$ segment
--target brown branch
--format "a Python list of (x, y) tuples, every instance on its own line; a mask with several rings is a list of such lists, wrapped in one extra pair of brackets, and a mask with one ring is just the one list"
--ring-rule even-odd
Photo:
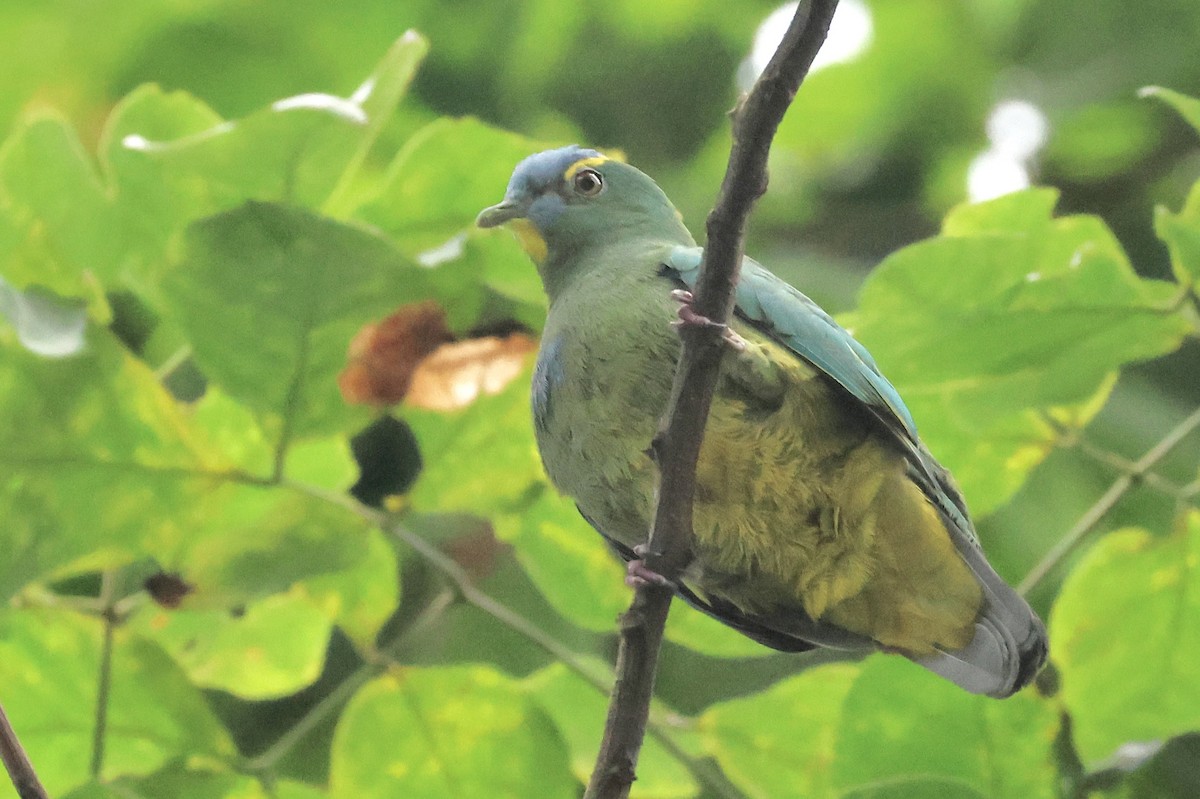
[(20, 742), (2, 706), (0, 706), (0, 756), (20, 799), (48, 799), (48, 796)]
[[(695, 294), (694, 310), (718, 323), (730, 317), (743, 250), (746, 222), (754, 204), (767, 188), (767, 155), (776, 130), (826, 36), (838, 0), (803, 1), (778, 48), (751, 91), (733, 112), (733, 143), (729, 163), (714, 207), (707, 220), (707, 242)], [(660, 470), (659, 496), (646, 559), (648, 567), (671, 580), (677, 578), (691, 561), (692, 516), (696, 467), (724, 347), (718, 329), (689, 326), (682, 331), (683, 347), (664, 424), (650, 447)], [(615, 680), (604, 736), (585, 799), (622, 799), (630, 793), (648, 716), (658, 655), (672, 595), (670, 589), (650, 585), (637, 591), (631, 607), (622, 618)]]

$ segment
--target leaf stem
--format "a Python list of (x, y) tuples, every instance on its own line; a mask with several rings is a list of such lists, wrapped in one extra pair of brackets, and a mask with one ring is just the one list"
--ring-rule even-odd
[(239, 469), (213, 470), (185, 466), (155, 465), (131, 461), (107, 461), (76, 457), (44, 456), (7, 459), (0, 455), (0, 465), (14, 465), (21, 468), (81, 468), (122, 470), (141, 475), (177, 478), (183, 480), (206, 480), (260, 487), (269, 487), (277, 485), (279, 481), (273, 477), (262, 477)]
[[(288, 387), (281, 414), (282, 420), (278, 441), (275, 448), (271, 482), (278, 483), (283, 480), (285, 471), (287, 454), (294, 435), (299, 407), (304, 390), (311, 354), (312, 341), (309, 334), (301, 334), (298, 343), (295, 369)], [(313, 330), (316, 312), (311, 301), (299, 330), (308, 331)]]
[(96, 780), (100, 780), (104, 759), (107, 729), (108, 709), (111, 686), (113, 648), (115, 628), (118, 622), (114, 607), (115, 580), (113, 571), (104, 571), (101, 577), (100, 597), (103, 609), (101, 615), (103, 622), (103, 640), (100, 660), (92, 746), (92, 751), (89, 774)]
[(177, 349), (162, 362), (154, 371), (155, 378), (161, 382), (165, 380), (192, 355), (192, 349), (190, 345), (184, 345)]
[[(1167, 455), (1191, 433), (1200, 426), (1200, 407), (1171, 430), (1136, 462), (1131, 465), (1126, 473), (1120, 476), (1098, 500), (1030, 571), (1018, 586), (1018, 592), (1026, 596), (1041, 584), (1050, 573), (1061, 563), (1116, 505), (1133, 486), (1144, 480), (1150, 469)], [(1190, 487), (1181, 490), (1181, 494), (1189, 491)]]

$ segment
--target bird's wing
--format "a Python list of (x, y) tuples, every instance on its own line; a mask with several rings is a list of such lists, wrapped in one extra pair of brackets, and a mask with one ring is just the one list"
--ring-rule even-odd
[[(947, 472), (933, 458), (919, 440), (915, 422), (896, 389), (883, 375), (869, 352), (812, 300), (747, 256), (743, 261), (736, 293), (736, 314), (820, 370), (869, 410), (894, 437), (906, 452), (915, 481), (950, 520), (952, 529), (977, 547), (977, 541), (963, 498)], [(703, 251), (700, 247), (679, 247), (671, 248), (664, 265), (690, 288), (694, 288)]]
[[(962, 496), (951, 477), (920, 442), (912, 416), (891, 383), (884, 377), (866, 349), (810, 299), (747, 257), (743, 262), (736, 294), (736, 316), (765, 333), (817, 368), (870, 411), (904, 451), (911, 478), (940, 512), (956, 549), (978, 579), (985, 597), (970, 645), (954, 652), (943, 651), (913, 660), (973, 692), (1005, 697), (1029, 681), (1043, 662), (1047, 651), (1044, 626), (1023, 599), (996, 574), (984, 557)], [(777, 635), (792, 635), (824, 645), (839, 646), (833, 640), (842, 632), (833, 626), (790, 614), (750, 618), (752, 623)], [(665, 259), (664, 267), (687, 286), (694, 287), (703, 250), (693, 247), (674, 247)], [(843, 642), (853, 648), (853, 640)]]

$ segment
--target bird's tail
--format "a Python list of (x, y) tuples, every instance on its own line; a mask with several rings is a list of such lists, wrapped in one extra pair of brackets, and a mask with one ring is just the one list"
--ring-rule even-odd
[(979, 581), (983, 591), (983, 604), (976, 622), (974, 638), (962, 649), (911, 658), (917, 663), (951, 681), (970, 692), (1000, 698), (1010, 696), (1030, 682), (1036, 675), (1046, 659), (1048, 644), (1045, 628), (1041, 620), (1024, 599), (995, 573), (975, 543), (956, 540), (960, 553)]

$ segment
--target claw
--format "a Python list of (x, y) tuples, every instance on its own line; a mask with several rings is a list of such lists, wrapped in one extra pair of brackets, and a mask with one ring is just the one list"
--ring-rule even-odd
[(639, 557), (627, 563), (627, 574), (625, 580), (626, 585), (635, 589), (648, 585), (653, 585), (674, 588), (674, 584), (667, 578), (648, 568), (642, 558), (649, 552), (646, 544), (639, 544), (634, 547), (634, 553)]
[(686, 326), (714, 328), (720, 329), (722, 333), (722, 338), (724, 342), (738, 352), (744, 352), (747, 346), (747, 342), (726, 324), (714, 322), (707, 317), (697, 313), (693, 308), (694, 296), (690, 291), (681, 289), (671, 290), (671, 297), (681, 305), (677, 312), (678, 319), (672, 322), (672, 326), (678, 329)]

